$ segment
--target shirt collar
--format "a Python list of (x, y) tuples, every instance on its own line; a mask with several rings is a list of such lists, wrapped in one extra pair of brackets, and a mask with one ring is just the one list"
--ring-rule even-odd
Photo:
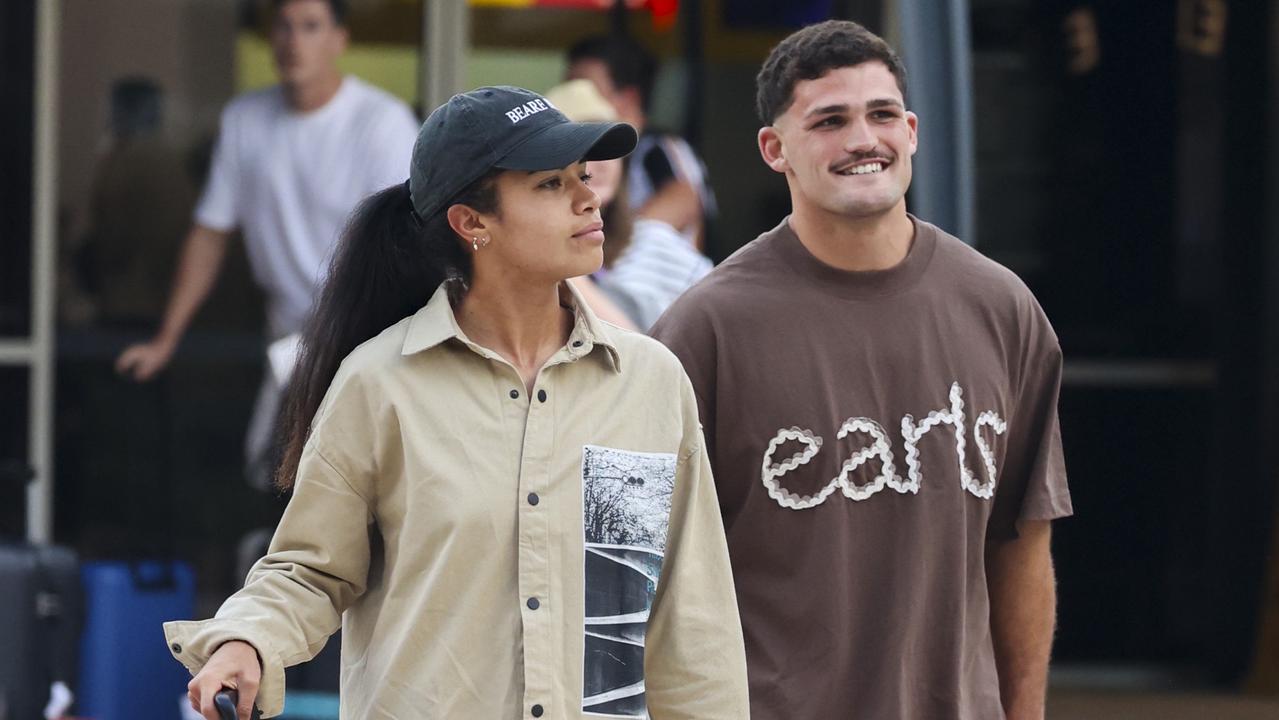
[[(452, 338), (456, 338), (481, 355), (492, 356), (493, 352), (472, 342), (459, 327), (448, 294), (447, 283), (442, 283), (426, 304), (412, 316), (402, 348), (402, 355), (411, 355), (434, 347)], [(603, 349), (603, 356), (616, 373), (622, 372), (620, 354), (613, 334), (618, 330), (599, 319), (570, 282), (564, 281), (559, 286), (561, 303), (573, 310), (575, 319), (565, 351), (573, 359), (589, 355), (598, 347)]]

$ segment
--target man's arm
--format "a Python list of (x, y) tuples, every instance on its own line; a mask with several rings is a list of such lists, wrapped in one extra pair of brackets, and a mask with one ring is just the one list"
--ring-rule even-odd
[(151, 340), (128, 347), (116, 360), (116, 371), (139, 381), (149, 380), (167, 365), (181, 338), (198, 310), (207, 298), (215, 283), (225, 258), (230, 233), (195, 224), (185, 238), (169, 300), (158, 332)]
[(688, 182), (678, 179), (670, 179), (658, 188), (654, 192), (635, 213), (638, 216), (662, 221), (681, 231), (687, 228), (701, 223), (703, 209), (697, 190)]
[(1051, 525), (1049, 521), (1026, 521), (1018, 523), (1018, 538), (989, 544), (986, 551), (987, 580), (991, 607), (990, 619), (1002, 704), (1008, 720), (1044, 720), (1047, 674), (1055, 624), (1056, 597), (1055, 578), (1050, 551)]
[(703, 203), (702, 190), (705, 183), (704, 166), (687, 142), (675, 136), (664, 135), (644, 152), (642, 157), (633, 158), (630, 162), (639, 162), (652, 187), (652, 193), (642, 206), (635, 209), (637, 216), (661, 220), (673, 226), (682, 234), (689, 236), (698, 250), (702, 250), (704, 230), (703, 224), (708, 209)]

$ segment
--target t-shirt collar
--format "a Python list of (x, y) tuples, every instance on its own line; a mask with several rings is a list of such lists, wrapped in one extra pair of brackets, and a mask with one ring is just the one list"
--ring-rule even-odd
[[(427, 303), (412, 316), (402, 348), (402, 355), (410, 355), (430, 349), (450, 339), (456, 338), (469, 348), (485, 357), (493, 355), (492, 351), (471, 341), (458, 325), (445, 283), (438, 288)], [(559, 287), (561, 304), (574, 312), (574, 326), (564, 351), (573, 359), (590, 355), (597, 348), (602, 348), (602, 355), (613, 370), (618, 373), (622, 371), (620, 354), (612, 332), (616, 331), (596, 316), (570, 282), (562, 282)]]
[(788, 265), (805, 277), (813, 279), (820, 286), (842, 297), (851, 298), (870, 298), (892, 295), (910, 288), (922, 277), (932, 258), (936, 243), (937, 228), (908, 214), (915, 230), (914, 238), (906, 257), (895, 266), (884, 270), (858, 271), (843, 270), (826, 264), (811, 254), (799, 239), (790, 224), (789, 215), (772, 232), (777, 250)]
[(348, 103), (348, 97), (353, 93), (358, 82), (353, 76), (343, 74), (338, 89), (330, 99), (322, 105), (309, 111), (298, 111), (291, 108), (287, 103), (282, 86), (278, 86), (280, 100), (283, 104), (289, 117), (297, 121), (310, 121), (314, 119), (326, 117), (334, 112), (336, 108)]

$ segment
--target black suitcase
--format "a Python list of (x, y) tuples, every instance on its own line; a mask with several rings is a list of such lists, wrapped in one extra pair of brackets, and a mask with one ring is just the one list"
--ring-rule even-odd
[(29, 720), (41, 718), (55, 683), (62, 683), (74, 690), (83, 597), (78, 560), (72, 551), (62, 547), (4, 543), (0, 547), (0, 720)]

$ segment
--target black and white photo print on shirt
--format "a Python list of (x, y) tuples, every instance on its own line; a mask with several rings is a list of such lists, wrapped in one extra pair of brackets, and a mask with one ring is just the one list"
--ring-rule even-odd
[(671, 453), (643, 453), (589, 445), (583, 447), (583, 511), (585, 550), (585, 623), (583, 712), (594, 716), (614, 718), (647, 718), (644, 679), (645, 633), (662, 566), (676, 472), (676, 456)]

